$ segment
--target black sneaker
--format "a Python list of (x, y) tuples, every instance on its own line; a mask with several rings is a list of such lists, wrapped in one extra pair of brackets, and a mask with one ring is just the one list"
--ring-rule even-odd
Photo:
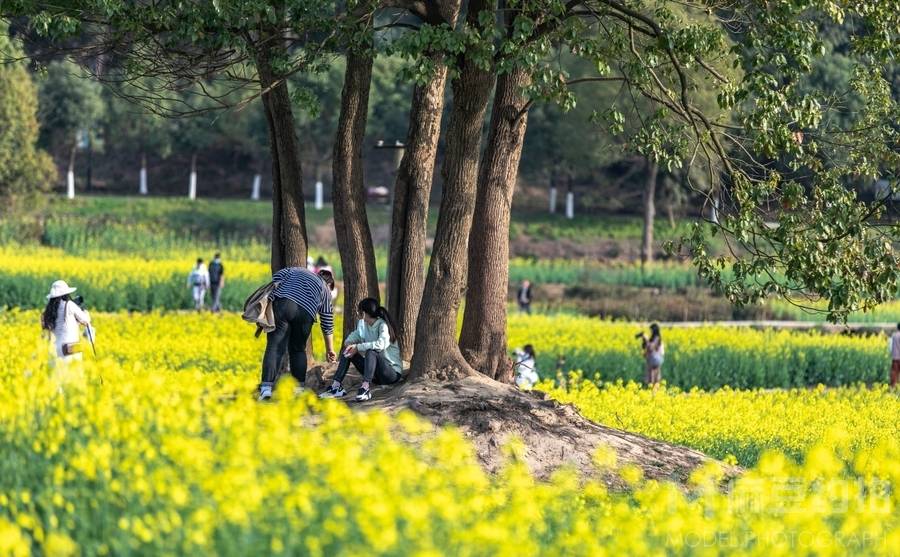
[(358, 392), (355, 398), (356, 401), (359, 402), (370, 400), (372, 397), (370, 390), (361, 387)]

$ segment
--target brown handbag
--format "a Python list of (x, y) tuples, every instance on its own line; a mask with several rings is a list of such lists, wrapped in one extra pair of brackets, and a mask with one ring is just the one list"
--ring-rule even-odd
[(83, 352), (79, 342), (74, 343), (62, 344), (62, 351), (64, 356), (69, 356)]

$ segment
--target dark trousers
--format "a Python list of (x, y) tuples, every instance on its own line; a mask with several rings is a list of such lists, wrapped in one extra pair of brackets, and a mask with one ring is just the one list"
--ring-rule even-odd
[(262, 383), (273, 383), (277, 377), (280, 363), (287, 349), (289, 354), (291, 373), (295, 379), (301, 383), (305, 382), (307, 368), (306, 347), (314, 322), (313, 317), (300, 308), (296, 303), (286, 298), (276, 298), (273, 302), (273, 307), (276, 329), (267, 334), (267, 344), (262, 363)]
[(402, 377), (390, 364), (381, 351), (372, 350), (368, 350), (364, 356), (358, 353), (350, 358), (343, 355), (341, 356), (337, 370), (333, 378), (334, 381), (342, 382), (348, 370), (351, 363), (362, 373), (365, 381), (383, 385), (395, 383)]
[(212, 297), (211, 311), (221, 311), (220, 297), (221, 293), (219, 283), (213, 283), (210, 287), (210, 293)]

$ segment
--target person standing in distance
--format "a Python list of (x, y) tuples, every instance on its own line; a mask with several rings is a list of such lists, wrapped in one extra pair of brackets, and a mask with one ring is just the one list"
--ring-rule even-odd
[(520, 310), (526, 314), (530, 314), (530, 307), (532, 299), (531, 288), (531, 284), (529, 280), (524, 280), (517, 294), (517, 300)]
[(661, 368), (664, 358), (664, 345), (662, 340), (659, 326), (656, 322), (650, 325), (651, 336), (649, 340), (643, 332), (636, 335), (642, 340), (642, 348), (646, 363), (645, 384), (654, 388), (661, 382)]
[(202, 258), (198, 258), (195, 266), (189, 275), (188, 280), (188, 287), (192, 289), (192, 293), (195, 309), (200, 312), (204, 307), (206, 291), (209, 288), (210, 280), (209, 274)]
[(291, 373), (300, 385), (297, 391), (302, 391), (305, 385), (307, 368), (306, 347), (317, 313), (320, 319), (320, 325), (326, 348), (326, 357), (330, 363), (337, 359), (333, 347), (333, 315), (331, 291), (334, 287), (334, 278), (330, 272), (324, 271), (313, 273), (302, 267), (289, 267), (273, 273), (273, 282), (279, 283), (270, 297), (273, 302), (273, 311), (276, 329), (267, 335), (267, 344), (262, 363), (262, 373), (258, 398), (262, 402), (271, 398), (280, 363), (286, 350), (289, 354)]
[(216, 312), (221, 311), (221, 304), (220, 299), (221, 295), (221, 291), (224, 286), (224, 267), (222, 263), (220, 253), (216, 253), (208, 268), (210, 289), (212, 300), (211, 311)]
[(891, 335), (891, 350), (892, 364), (890, 374), (890, 386), (894, 389), (897, 385), (899, 379), (900, 381), (900, 322), (897, 325), (897, 330)]

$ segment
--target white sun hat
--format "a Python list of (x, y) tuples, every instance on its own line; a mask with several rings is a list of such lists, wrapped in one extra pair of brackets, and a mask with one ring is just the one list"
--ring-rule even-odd
[(54, 298), (73, 293), (78, 289), (69, 286), (64, 280), (56, 280), (51, 286), (49, 294), (47, 296), (47, 300)]

